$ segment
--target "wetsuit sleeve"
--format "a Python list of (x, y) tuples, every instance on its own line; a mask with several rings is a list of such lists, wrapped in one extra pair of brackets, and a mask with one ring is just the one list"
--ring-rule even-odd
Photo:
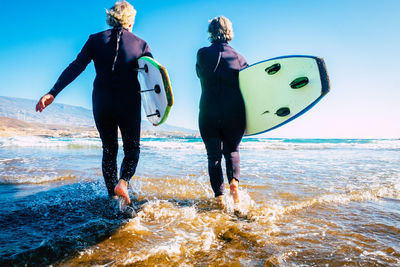
[(75, 60), (64, 70), (49, 93), (55, 97), (68, 85), (78, 77), (85, 69), (92, 59), (92, 49), (91, 45), (92, 41), (90, 36)]
[(143, 56), (147, 56), (153, 58), (150, 48), (146, 42), (144, 42), (143, 50), (142, 55)]
[(202, 77), (201, 66), (202, 62), (201, 61), (201, 51), (200, 49), (197, 53), (196, 68), (196, 73), (199, 79), (200, 78)]
[(239, 55), (239, 59), (240, 69), (243, 69), (249, 66), (247, 62), (243, 56)]

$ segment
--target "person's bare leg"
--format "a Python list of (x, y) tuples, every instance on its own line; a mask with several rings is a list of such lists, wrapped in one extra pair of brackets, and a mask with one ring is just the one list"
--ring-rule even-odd
[(238, 189), (239, 187), (238, 180), (234, 178), (233, 178), (230, 184), (230, 194), (231, 194), (234, 201), (234, 204), (238, 204), (239, 202), (239, 193)]
[(122, 179), (120, 179), (114, 190), (117, 196), (121, 197), (124, 200), (126, 205), (130, 205), (131, 203), (127, 188), (129, 183)]

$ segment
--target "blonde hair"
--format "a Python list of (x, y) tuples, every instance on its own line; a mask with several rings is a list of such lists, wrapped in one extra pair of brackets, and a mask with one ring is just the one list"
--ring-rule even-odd
[(218, 16), (220, 17), (216, 17), (209, 21), (208, 32), (210, 36), (209, 39), (212, 43), (217, 41), (222, 42), (228, 42), (232, 40), (234, 36), (232, 25), (231, 21), (227, 18), (223, 16)]
[(135, 17), (136, 15), (136, 11), (133, 6), (126, 1), (118, 1), (108, 11), (106, 8), (107, 20), (107, 24), (111, 26), (112, 27), (121, 27), (128, 28), (129, 26), (134, 24)]

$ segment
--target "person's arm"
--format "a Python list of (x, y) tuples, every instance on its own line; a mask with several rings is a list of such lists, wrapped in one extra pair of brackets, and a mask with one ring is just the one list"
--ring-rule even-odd
[(91, 48), (91, 38), (89, 38), (75, 60), (64, 70), (51, 90), (39, 100), (36, 106), (36, 111), (42, 112), (45, 108), (53, 102), (58, 93), (62, 90), (76, 78), (80, 75), (92, 59)]
[(47, 93), (55, 97), (68, 85), (80, 75), (85, 69), (92, 59), (91, 36), (89, 38), (76, 58), (62, 73), (51, 90)]
[(146, 42), (144, 42), (143, 50), (142, 55), (143, 56), (147, 56), (153, 58), (150, 48)]
[(240, 55), (239, 54), (239, 59), (240, 69), (243, 69), (249, 66), (244, 57)]
[(201, 51), (200, 49), (197, 53), (196, 60), (196, 73), (199, 79), (200, 78), (202, 77), (201, 64)]

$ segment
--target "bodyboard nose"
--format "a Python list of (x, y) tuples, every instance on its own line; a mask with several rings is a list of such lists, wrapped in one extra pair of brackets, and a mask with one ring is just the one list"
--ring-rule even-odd
[(263, 61), (249, 66), (239, 72), (239, 85), (244, 100), (246, 113), (246, 135), (253, 135), (263, 133), (277, 128), (287, 123), (303, 114), (315, 105), (324, 96), (329, 92), (330, 88), (329, 79), (324, 61), (320, 58), (312, 56), (284, 56)]

